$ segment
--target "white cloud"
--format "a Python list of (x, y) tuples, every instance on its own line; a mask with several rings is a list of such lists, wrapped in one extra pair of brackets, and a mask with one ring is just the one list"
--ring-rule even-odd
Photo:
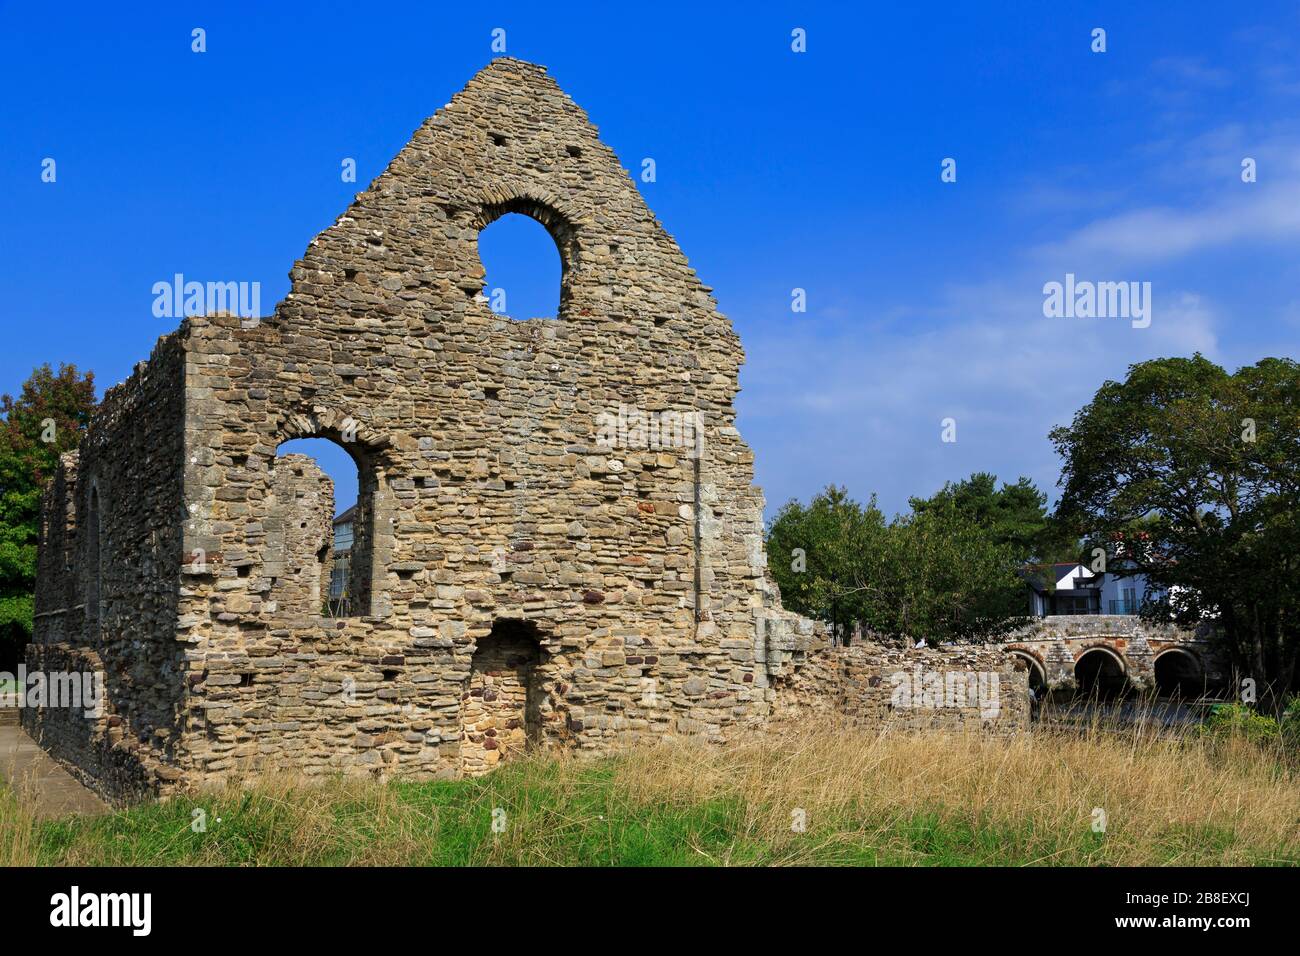
[[(1068, 186), (1039, 183), (1042, 216), (1095, 212), (1053, 243), (989, 247), (985, 283), (917, 290), (905, 312), (894, 311), (890, 323), (872, 322), (883, 310), (865, 301), (846, 311), (864, 318), (851, 328), (840, 318), (814, 313), (782, 326), (747, 331), (739, 426), (757, 453), (757, 475), (772, 508), (792, 496), (806, 499), (828, 483), (844, 484), (860, 500), (877, 491), (886, 512), (905, 509), (909, 495), (929, 495), (943, 483), (985, 469), (1008, 481), (1026, 474), (1054, 498), (1060, 465), (1046, 435), (1055, 425), (1066, 424), (1106, 379), (1122, 379), (1131, 364), (1153, 358), (1201, 353), (1230, 369), (1269, 353), (1242, 354), (1268, 344), (1239, 334), (1243, 302), (1226, 314), (1201, 289), (1215, 287), (1217, 274), (1187, 256), (1273, 242), (1283, 258), (1300, 235), (1300, 132), (1275, 126), (1256, 138), (1242, 125), (1228, 124), (1201, 134), (1137, 146), (1128, 155), (1148, 172), (1128, 180), (1085, 175), (1087, 202), (1071, 203)], [(1125, 319), (1051, 319), (1042, 317), (1043, 282), (1063, 279), (1067, 271), (1082, 279), (1153, 282), (1152, 326), (1137, 330)], [(1240, 158), (1249, 154), (1259, 161), (1259, 183), (1240, 182)], [(958, 419), (958, 442), (942, 444), (940, 422), (946, 415)], [(1210, 71), (1197, 79), (1207, 86), (1225, 85), (1229, 78)], [(1185, 73), (1200, 68), (1196, 63), (1170, 63), (1164, 69)], [(1128, 208), (1100, 216), (1095, 211), (1126, 199)], [(1151, 195), (1158, 183), (1162, 203), (1131, 199)], [(1219, 330), (1233, 329), (1233, 344), (1225, 348)]]
[[(774, 506), (792, 496), (805, 498), (830, 482), (845, 484), (860, 499), (877, 490), (887, 511), (905, 509), (907, 496), (929, 494), (946, 480), (962, 478), (976, 470), (989, 470), (1010, 481), (1025, 473), (1051, 494), (1059, 465), (1046, 437), (1051, 427), (1067, 422), (1107, 378), (1122, 378), (1131, 363), (1162, 356), (1201, 352), (1214, 359), (1219, 351), (1213, 312), (1200, 297), (1183, 291), (1155, 297), (1152, 327), (1138, 330), (1121, 319), (1047, 319), (1042, 316), (1039, 290), (1028, 286), (997, 289), (986, 287), (955, 290), (946, 297), (943, 310), (964, 318), (924, 332), (826, 336), (815, 323), (794, 322), (750, 336), (741, 405), (741, 431), (758, 450), (759, 479)], [(957, 420), (958, 442), (948, 445), (940, 441), (941, 420), (949, 415)]]
[(1068, 266), (1073, 261), (1086, 260), (1112, 264), (1121, 261), (1134, 264), (1158, 262), (1241, 241), (1288, 241), (1300, 237), (1300, 184), (1288, 183), (1271, 188), (1242, 184), (1243, 194), (1240, 198), (1199, 210), (1190, 211), (1164, 207), (1153, 207), (1130, 211), (1090, 223), (1060, 242), (1040, 247), (1039, 254), (1045, 259)]
[[(1084, 262), (1101, 268), (1158, 263), (1241, 242), (1293, 242), (1300, 237), (1300, 137), (1292, 131), (1277, 130), (1256, 139), (1241, 125), (1229, 124), (1180, 142), (1164, 141), (1144, 148), (1145, 158), (1165, 181), (1171, 177), (1196, 188), (1185, 203), (1141, 206), (1086, 222), (1059, 241), (1042, 244), (1031, 252), (1037, 259), (1077, 273)], [(1256, 161), (1257, 183), (1241, 182), (1241, 163), (1248, 156)]]
[(1232, 74), (1224, 68), (1211, 66), (1201, 57), (1170, 56), (1157, 59), (1151, 66), (1151, 75), (1162, 82), (1173, 82), (1181, 89), (1192, 87), (1219, 89), (1229, 86), (1232, 82)]

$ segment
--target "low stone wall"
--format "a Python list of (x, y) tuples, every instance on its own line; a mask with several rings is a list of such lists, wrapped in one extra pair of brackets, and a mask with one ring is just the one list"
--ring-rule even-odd
[[(80, 779), (114, 803), (252, 780), (272, 769), (313, 776), (326, 774), (398, 776), (417, 780), (482, 774), (501, 757), (535, 743), (548, 749), (571, 749), (572, 734), (539, 732), (531, 724), (544, 718), (525, 689), (532, 681), (510, 681), (529, 661), (513, 661), (507, 646), (476, 655), (465, 690), (468, 740), (432, 735), (437, 716), (414, 704), (395, 677), (404, 675), (411, 661), (351, 649), (351, 654), (293, 656), (292, 677), (285, 669), (289, 659), (210, 660), (203, 682), (211, 684), (205, 718), (211, 739), (202, 751), (183, 747), (166, 760), (128, 732), (129, 722), (106, 696), (100, 716), (91, 718), (81, 710), (53, 707), (23, 709), (21, 722), (31, 735)], [(882, 728), (1015, 734), (1029, 725), (1027, 672), (1022, 661), (984, 648), (905, 649), (871, 644), (830, 647), (819, 624), (796, 618), (800, 647), (786, 652), (766, 694), (771, 703), (770, 720), (755, 729), (800, 720), (851, 721)], [(61, 645), (30, 646), (27, 666), (53, 672), (103, 670), (95, 652)], [(628, 735), (606, 748), (577, 748), (590, 757), (635, 741)], [(229, 720), (226, 711), (262, 718), (250, 723)], [(335, 691), (318, 700), (309, 690), (317, 686)], [(504, 707), (515, 696), (520, 706)]]
[(1024, 664), (995, 649), (975, 647), (909, 649), (867, 643), (831, 648), (809, 656), (805, 665), (778, 683), (774, 719), (786, 721), (839, 715), (864, 724), (909, 730), (981, 731), (1007, 736), (1024, 730), (1029, 722), (1028, 673)]

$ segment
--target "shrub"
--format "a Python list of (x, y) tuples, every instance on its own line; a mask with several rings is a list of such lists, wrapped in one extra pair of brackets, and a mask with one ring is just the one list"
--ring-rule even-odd
[(1273, 743), (1280, 739), (1281, 733), (1279, 722), (1273, 718), (1258, 713), (1245, 705), (1236, 703), (1215, 704), (1202, 727), (1203, 732), (1216, 736), (1240, 736), (1254, 743)]
[(1293, 696), (1284, 708), (1281, 720), (1281, 733), (1284, 740), (1300, 748), (1300, 695)]

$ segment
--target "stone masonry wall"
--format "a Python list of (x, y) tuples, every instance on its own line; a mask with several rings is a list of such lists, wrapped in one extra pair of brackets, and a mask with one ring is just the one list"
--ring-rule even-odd
[[(126, 449), (151, 470), (131, 483), (142, 502), (110, 498), (113, 575), (135, 575), (146, 595), (135, 619), (113, 619), (126, 639), (98, 648), (117, 686), (113, 713), (167, 762), (156, 788), (215, 785), (264, 770), (427, 777), (477, 773), (531, 745), (596, 753), (677, 733), (717, 743), (766, 725), (783, 687), (816, 686), (864, 712), (881, 713), (874, 691), (856, 698), (857, 665), (830, 661), (820, 628), (784, 610), (765, 573), (761, 494), (753, 485), (753, 457), (734, 426), (742, 349), (734, 330), (581, 109), (537, 65), (496, 59), (417, 130), (409, 144), (292, 268), (292, 290), (271, 316), (254, 322), (227, 315), (187, 319), (127, 391), (142, 398), (133, 411), (114, 398), (82, 453), (78, 487), (89, 469), (114, 474)], [(548, 229), (561, 255), (562, 283), (558, 317), (517, 321), (489, 310), (476, 240), (483, 227), (508, 212), (531, 216)], [(322, 618), (307, 560), (327, 531), (333, 491), (319, 473), (276, 452), (283, 441), (306, 436), (331, 439), (349, 451), (360, 473), (352, 555), (353, 617)], [(667, 416), (700, 421), (703, 438), (664, 443), (646, 428), (608, 426)], [(105, 577), (108, 606), (125, 611), (122, 586)], [(52, 500), (46, 548), (57, 550), (58, 502)], [(98, 435), (135, 434), (136, 446), (110, 447)], [(838, 676), (829, 684), (795, 678), (827, 669)], [(52, 570), (39, 585), (57, 592), (65, 582)], [(167, 387), (146, 397), (142, 387), (164, 379)]]
[(488, 771), (501, 760), (520, 755), (541, 733), (544, 706), (533, 675), (539, 660), (536, 639), (518, 624), (508, 624), (494, 629), (493, 633), (479, 641), (472, 665), (471, 675), (462, 697), (465, 738), (462, 744), (461, 769), (466, 775), (477, 775)]
[(35, 642), (67, 644), (73, 638), (80, 642), (81, 612), (77, 610), (75, 623), (69, 620), (75, 605), (82, 603), (83, 595), (77, 579), (82, 556), (77, 544), (77, 477), (79, 454), (75, 451), (61, 456), (56, 471), (43, 491), (37, 560), (37, 576), (40, 583), (34, 598)]
[(834, 716), (882, 728), (913, 730), (981, 731), (1007, 736), (1028, 728), (1030, 717), (1027, 670), (1023, 662), (1016, 661), (996, 649), (974, 646), (934, 649), (896, 648), (867, 643), (825, 649), (779, 682), (774, 720), (785, 721)]
[(108, 391), (77, 452), (62, 457), (60, 468), (44, 494), (33, 643), (28, 647), (26, 666), (31, 670), (87, 669), (102, 672), (106, 696), (104, 714), (93, 720), (55, 708), (25, 708), (22, 724), (46, 749), (86, 775), (98, 777), (101, 790), (126, 794), (162, 785), (166, 776), (173, 779), (184, 689), (183, 646), (177, 640), (177, 612), (183, 526), (186, 516), (178, 477), (182, 471), (185, 351), (179, 334), (160, 339), (149, 362), (139, 364), (130, 379)]
[(326, 594), (333, 536), (334, 498), (333, 482), (308, 455), (290, 454), (276, 459), (270, 482), (271, 490), (264, 522), (266, 533), (264, 573), (270, 578), (269, 593), (278, 613), (319, 617)]
[[(196, 581), (182, 611), (195, 662), (186, 769), (202, 777), (249, 767), (269, 754), (307, 769), (429, 774), (457, 771), (465, 732), (462, 696), (478, 641), (501, 619), (528, 619), (536, 628), (541, 659), (535, 677), (556, 718), (543, 723), (541, 741), (599, 752), (641, 737), (687, 732), (722, 741), (730, 728), (759, 725), (770, 706), (753, 643), (761, 566), (761, 500), (752, 490), (752, 456), (735, 431), (733, 402), (742, 355), (736, 335), (581, 110), (537, 66), (498, 59), (417, 131), (411, 143), (293, 269), (293, 290), (272, 316), (251, 329), (232, 317), (189, 323), (189, 446), (200, 456), (185, 488), (200, 517), (187, 545), (254, 561), (250, 574), (232, 580), (227, 559), (215, 580)], [(372, 582), (368, 612), (343, 621), (291, 622), (271, 606), (260, 513), (278, 444), (307, 434), (344, 441), (350, 426), (364, 484), (353, 573)], [(475, 240), (486, 223), (507, 212), (530, 214), (550, 230), (562, 255), (563, 283), (558, 320), (513, 321), (488, 310)], [(697, 460), (689, 448), (601, 447), (599, 415), (616, 415), (620, 406), (703, 415), (706, 453)], [(230, 667), (253, 675), (236, 699), (210, 700), (211, 678)], [(334, 688), (350, 677), (356, 702), (341, 703)], [(299, 696), (275, 692), (290, 680)]]
[(1174, 625), (1147, 621), (1136, 615), (1054, 615), (1033, 621), (1026, 627), (1007, 636), (1002, 648), (1030, 659), (1048, 688), (1070, 688), (1075, 686), (1075, 665), (1082, 655), (1097, 647), (1113, 653), (1123, 668), (1126, 679), (1134, 688), (1149, 689), (1155, 684), (1155, 661), (1165, 653), (1189, 655), (1210, 686), (1222, 685), (1228, 678), (1228, 663), (1212, 639), (1213, 625), (1206, 623), (1194, 631)]

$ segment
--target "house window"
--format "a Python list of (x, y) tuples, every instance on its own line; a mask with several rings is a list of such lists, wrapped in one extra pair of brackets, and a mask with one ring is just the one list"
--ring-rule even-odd
[(333, 612), (342, 611), (351, 593), (351, 554), (354, 541), (353, 523), (357, 507), (353, 505), (342, 512), (333, 520), (333, 545), (327, 601)]
[(1058, 614), (1086, 614), (1090, 612), (1091, 603), (1089, 598), (1085, 596), (1062, 595), (1057, 598)]

